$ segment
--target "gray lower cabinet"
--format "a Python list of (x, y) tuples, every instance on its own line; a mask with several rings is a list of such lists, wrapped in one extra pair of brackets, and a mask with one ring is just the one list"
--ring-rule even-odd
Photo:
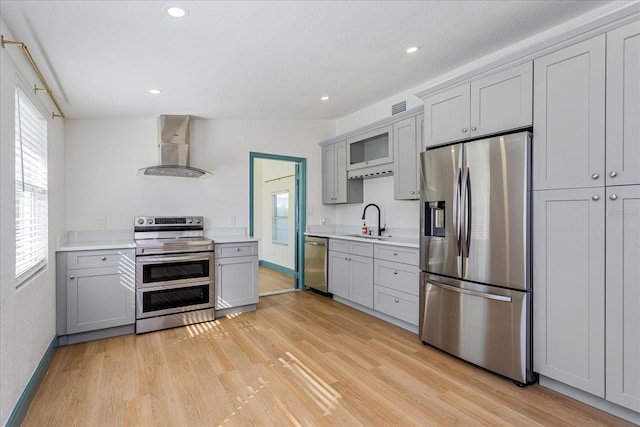
[(58, 335), (69, 335), (135, 324), (135, 257), (133, 248), (123, 250), (85, 251), (58, 253)]
[(417, 248), (401, 247), (336, 239), (330, 239), (329, 264), (329, 293), (374, 310), (372, 314), (378, 312), (418, 327), (419, 311), (419, 252)]
[(224, 315), (240, 311), (255, 310), (255, 306), (259, 301), (258, 278), (258, 242), (244, 242), (242, 243), (227, 243), (215, 245), (215, 303), (216, 315)]
[(373, 308), (373, 244), (335, 239), (329, 239), (329, 292), (335, 295), (369, 308)]
[(640, 185), (630, 186), (608, 187), (606, 202), (606, 360), (606, 399), (617, 404), (640, 413), (640, 230)]
[(605, 216), (605, 192), (603, 187), (581, 189), (537, 191), (534, 195), (534, 211), (533, 234), (535, 238), (533, 254), (533, 298), (534, 370), (543, 375), (600, 397), (605, 396), (605, 264)]
[(374, 250), (374, 309), (381, 312), (404, 321), (418, 327), (419, 317), (419, 250), (415, 248), (401, 247), (376, 244)]

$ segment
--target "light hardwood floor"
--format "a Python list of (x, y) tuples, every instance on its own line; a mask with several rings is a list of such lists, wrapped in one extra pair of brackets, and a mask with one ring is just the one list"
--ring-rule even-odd
[(259, 294), (288, 290), (294, 290), (294, 278), (285, 274), (272, 269), (261, 266), (259, 268)]
[(24, 422), (25, 426), (332, 426), (514, 425), (519, 426), (623, 426), (631, 424), (536, 385), (519, 389), (509, 381), (423, 345), (416, 335), (309, 291), (282, 294), (261, 298), (257, 311), (219, 319), (213, 322), (140, 335), (131, 335), (63, 347), (58, 350), (48, 374), (36, 395)]

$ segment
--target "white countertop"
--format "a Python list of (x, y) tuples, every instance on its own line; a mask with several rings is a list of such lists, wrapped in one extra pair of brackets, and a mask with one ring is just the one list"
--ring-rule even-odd
[(255, 242), (259, 241), (259, 239), (254, 237), (248, 236), (220, 236), (216, 237), (212, 237), (212, 239), (216, 244), (221, 243), (236, 243), (251, 242)]
[(60, 252), (84, 251), (95, 250), (127, 249), (135, 249), (135, 243), (132, 239), (130, 240), (102, 241), (91, 241), (69, 242), (58, 247), (56, 251)]
[(377, 236), (368, 237), (355, 235), (354, 233), (341, 233), (319, 232), (306, 232), (305, 236), (311, 236), (349, 240), (358, 241), (362, 242), (363, 241), (376, 244), (399, 246), (415, 248), (419, 248), (419, 240), (417, 237), (403, 236), (382, 236), (382, 238), (376, 238)]

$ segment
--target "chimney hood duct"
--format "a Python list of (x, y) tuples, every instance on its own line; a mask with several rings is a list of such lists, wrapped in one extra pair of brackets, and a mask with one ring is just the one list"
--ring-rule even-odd
[(209, 172), (189, 166), (189, 115), (161, 115), (158, 119), (158, 133), (159, 141), (158, 145), (159, 165), (140, 169), (138, 174), (161, 176), (199, 178), (205, 178), (212, 175)]

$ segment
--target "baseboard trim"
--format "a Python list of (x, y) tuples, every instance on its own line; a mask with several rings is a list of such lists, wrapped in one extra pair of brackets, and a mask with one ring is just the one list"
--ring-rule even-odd
[(19, 427), (22, 423), (25, 417), (34, 397), (47, 373), (52, 362), (58, 346), (58, 337), (54, 336), (53, 340), (49, 345), (42, 357), (34, 373), (23, 391), (5, 425), (7, 427)]
[(295, 277), (295, 272), (294, 270), (268, 261), (260, 260), (258, 265), (274, 270), (292, 277)]

